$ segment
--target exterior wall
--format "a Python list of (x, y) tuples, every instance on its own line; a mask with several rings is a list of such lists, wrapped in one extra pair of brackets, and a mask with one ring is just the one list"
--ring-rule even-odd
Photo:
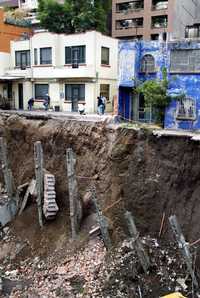
[(26, 32), (31, 33), (31, 30), (23, 27), (13, 26), (15, 25), (9, 25), (4, 23), (4, 13), (2, 9), (0, 7), (0, 52), (10, 53), (10, 41), (13, 40), (18, 39), (22, 33)]
[(176, 0), (175, 5), (175, 9), (174, 28), (172, 36), (172, 38), (176, 39), (179, 38), (184, 38), (185, 36), (185, 27), (189, 25), (193, 25), (194, 23), (198, 23), (200, 20), (199, 10), (200, 8), (200, 2), (199, 0), (195, 1), (181, 0)]
[(10, 55), (7, 53), (0, 52), (0, 76), (2, 76), (4, 74), (5, 70), (6, 69), (7, 69), (10, 63)]
[[(162, 79), (162, 68), (166, 67), (168, 72), (169, 86), (168, 94), (175, 98), (166, 110), (165, 117), (165, 128), (176, 129), (200, 130), (200, 71), (187, 73), (183, 71), (175, 73), (170, 72), (170, 59), (171, 51), (175, 50), (191, 50), (200, 49), (200, 43), (194, 42), (188, 42), (183, 42), (162, 43), (156, 42), (121, 42), (119, 45), (119, 55), (125, 51), (128, 53), (128, 60), (119, 61), (121, 75), (119, 83), (120, 88), (119, 91), (119, 112), (124, 118), (137, 120), (138, 106), (138, 98), (133, 96), (133, 92), (134, 82), (155, 79)], [(178, 96), (183, 93), (194, 101), (195, 105), (196, 115), (194, 120), (182, 120), (177, 118), (177, 114)], [(155, 60), (156, 72), (152, 74), (148, 74), (140, 73), (140, 64), (141, 58), (146, 54), (151, 54)], [(129, 73), (127, 78), (127, 73), (123, 69), (127, 70), (127, 65), (133, 65), (129, 69)], [(135, 54), (131, 56), (131, 51)], [(134, 80), (131, 79), (131, 73)]]
[[(52, 106), (59, 105), (62, 110), (67, 111), (71, 111), (71, 103), (65, 102), (61, 94), (64, 94), (64, 84), (85, 84), (85, 96), (86, 110), (88, 113), (95, 112), (97, 108), (97, 97), (100, 93), (100, 84), (110, 84), (110, 100), (107, 105), (107, 110), (108, 112), (112, 111), (113, 105), (113, 97), (117, 95), (117, 87), (118, 69), (117, 65), (118, 61), (118, 40), (105, 36), (100, 33), (93, 31), (84, 33), (80, 34), (67, 35), (61, 34), (61, 35), (49, 33), (36, 33), (30, 40), (20, 41), (15, 41), (11, 42), (11, 66), (6, 75), (23, 77), (27, 80), (31, 81), (33, 86), (29, 88), (29, 96), (26, 98), (34, 97), (34, 84), (39, 83), (44, 83), (49, 84), (49, 94), (51, 98), (51, 102)], [(65, 65), (65, 46), (77, 46), (80, 45), (86, 45), (86, 59), (85, 64), (80, 64), (78, 68), (72, 68), (72, 65)], [(39, 49), (45, 47), (52, 47), (52, 65), (34, 65), (34, 49)], [(30, 50), (31, 56), (31, 66), (23, 70), (19, 68), (15, 68), (15, 52), (20, 50)], [(101, 47), (105, 46), (110, 49), (110, 66), (101, 65)], [(40, 103), (36, 103), (36, 107), (43, 105)], [(38, 55), (38, 62), (39, 60), (39, 53)]]

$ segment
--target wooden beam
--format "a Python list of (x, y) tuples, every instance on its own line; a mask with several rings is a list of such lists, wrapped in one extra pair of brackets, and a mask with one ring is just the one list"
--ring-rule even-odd
[(147, 273), (150, 266), (150, 261), (148, 256), (146, 252), (140, 239), (139, 234), (136, 227), (133, 216), (132, 215), (130, 212), (126, 211), (124, 215), (127, 223), (128, 229), (130, 234), (133, 239), (133, 244), (139, 259), (141, 265), (145, 273)]
[(35, 170), (36, 181), (37, 197), (37, 202), (38, 212), (39, 224), (41, 228), (43, 227), (42, 208), (43, 190), (44, 171), (43, 170), (43, 151), (42, 146), (40, 141), (38, 141), (34, 143), (34, 152)]
[(189, 245), (185, 240), (185, 238), (183, 234), (180, 226), (175, 215), (174, 215), (170, 217), (169, 218), (170, 225), (176, 240), (181, 253), (185, 262), (187, 266), (188, 271), (190, 274), (191, 275), (194, 286), (197, 288), (199, 287), (198, 282), (195, 275), (193, 268), (192, 261), (192, 257), (190, 253), (189, 246)]
[(70, 212), (71, 228), (72, 238), (74, 241), (77, 237), (78, 232), (80, 227), (79, 226), (80, 219), (82, 211), (80, 206), (78, 190), (78, 186), (76, 178), (75, 168), (76, 160), (75, 155), (72, 149), (73, 148), (67, 148), (66, 153), (67, 172), (68, 182), (69, 199), (70, 205)]
[(101, 210), (98, 204), (96, 194), (96, 190), (95, 186), (92, 186), (91, 188), (92, 200), (96, 210), (98, 221), (98, 222), (101, 232), (102, 237), (105, 245), (107, 249), (111, 248), (112, 245), (108, 229), (108, 223), (106, 219), (103, 215)]

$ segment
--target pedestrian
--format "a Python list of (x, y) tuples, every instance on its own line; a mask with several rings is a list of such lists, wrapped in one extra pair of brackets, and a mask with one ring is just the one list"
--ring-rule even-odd
[(44, 105), (45, 109), (46, 112), (49, 108), (50, 106), (50, 96), (47, 94), (46, 94), (43, 105)]
[(85, 103), (79, 103), (78, 106), (78, 108), (80, 115), (85, 115)]
[(102, 114), (106, 113), (105, 112), (106, 106), (106, 97), (102, 95), (101, 94), (102, 108)]
[(33, 97), (29, 99), (28, 102), (28, 110), (30, 110), (31, 111), (33, 107), (34, 103), (34, 98)]
[(101, 96), (98, 96), (97, 99), (97, 113), (100, 115), (104, 114), (103, 113), (103, 104)]

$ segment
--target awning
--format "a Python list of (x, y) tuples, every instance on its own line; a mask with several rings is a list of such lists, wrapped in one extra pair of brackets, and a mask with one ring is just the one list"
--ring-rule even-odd
[(0, 81), (9, 81), (12, 80), (10, 81), (17, 80), (24, 79), (24, 77), (14, 76), (0, 76)]

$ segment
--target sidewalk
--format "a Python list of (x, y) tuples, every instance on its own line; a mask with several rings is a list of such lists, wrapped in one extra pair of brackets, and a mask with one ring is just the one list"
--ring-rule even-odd
[(80, 115), (79, 113), (71, 112), (59, 112), (51, 111), (53, 112), (47, 111), (34, 111), (14, 110), (0, 110), (0, 115), (17, 115), (31, 119), (54, 119), (73, 120), (83, 122), (101, 122), (114, 123), (116, 118), (117, 117), (110, 114), (100, 115), (96, 114), (92, 114)]

